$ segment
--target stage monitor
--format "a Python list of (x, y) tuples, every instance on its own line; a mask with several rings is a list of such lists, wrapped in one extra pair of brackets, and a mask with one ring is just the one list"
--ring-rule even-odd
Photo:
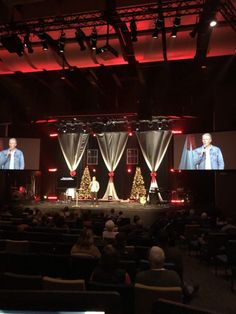
[(40, 139), (36, 138), (0, 138), (0, 170), (39, 170), (40, 154)]
[(186, 134), (174, 135), (174, 169), (185, 170), (236, 170), (236, 151), (235, 147), (236, 139), (236, 131), (229, 131), (225, 132), (200, 133), (194, 134)]

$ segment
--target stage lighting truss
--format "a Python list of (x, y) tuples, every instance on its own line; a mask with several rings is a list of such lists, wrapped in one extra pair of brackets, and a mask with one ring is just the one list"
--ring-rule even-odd
[(153, 118), (150, 120), (133, 120), (111, 119), (104, 118), (97, 121), (92, 121), (88, 122), (82, 121), (78, 119), (74, 119), (60, 120), (55, 124), (59, 133), (83, 133), (100, 134), (106, 132), (125, 132), (129, 133), (133, 132), (150, 131), (158, 131), (171, 130), (172, 126), (173, 119), (166, 118), (162, 117), (158, 118)]
[[(42, 24), (44, 32), (59, 31), (63, 28), (64, 32), (68, 29), (89, 28), (93, 29), (98, 26), (107, 25), (107, 21), (105, 17), (104, 11), (93, 11), (93, 12), (73, 14), (60, 16), (49, 17), (11, 23), (4, 23), (0, 24), (0, 37), (6, 36), (10, 34), (24, 35), (26, 28), (29, 33), (38, 34), (42, 32)], [(151, 20), (156, 21), (160, 14), (163, 16), (163, 19), (170, 18), (175, 18), (177, 11), (180, 16), (198, 16), (202, 13), (205, 2), (205, 0), (163, 0), (161, 7), (157, 2), (149, 4), (124, 7), (115, 9), (117, 16), (124, 22), (131, 23), (133, 31), (138, 33), (137, 27), (135, 31), (135, 24), (140, 21)], [(231, 1), (232, 0), (226, 0), (221, 2), (219, 9), (227, 24), (236, 30), (235, 8)], [(182, 25), (180, 29), (189, 29), (190, 25)], [(102, 36), (106, 34), (98, 34)], [(153, 29), (150, 30), (152, 34)]]

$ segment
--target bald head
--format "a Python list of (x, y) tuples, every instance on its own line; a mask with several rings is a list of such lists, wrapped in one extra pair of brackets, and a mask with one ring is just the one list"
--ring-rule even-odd
[(165, 260), (165, 256), (164, 252), (161, 248), (157, 246), (153, 246), (150, 251), (149, 256), (149, 261), (152, 269), (153, 268), (162, 268), (164, 264)]
[(9, 141), (9, 148), (10, 150), (14, 150), (15, 149), (17, 145), (17, 141), (16, 138), (10, 138)]

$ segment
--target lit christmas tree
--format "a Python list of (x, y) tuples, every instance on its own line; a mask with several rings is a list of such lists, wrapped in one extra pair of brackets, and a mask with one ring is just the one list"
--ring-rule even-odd
[(80, 187), (78, 191), (78, 199), (91, 199), (91, 195), (89, 187), (91, 180), (91, 178), (88, 166), (86, 166), (83, 173), (81, 180)]
[(140, 200), (140, 197), (142, 197), (146, 195), (146, 190), (144, 184), (143, 176), (142, 176), (140, 167), (136, 167), (136, 170), (132, 186), (130, 199), (139, 200)]

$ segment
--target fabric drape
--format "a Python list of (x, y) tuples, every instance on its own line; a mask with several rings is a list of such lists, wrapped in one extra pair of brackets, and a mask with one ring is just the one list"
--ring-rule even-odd
[[(167, 149), (171, 139), (172, 133), (173, 132), (160, 130), (161, 131), (154, 131), (136, 132), (136, 133), (141, 150), (148, 167), (151, 172), (151, 182), (150, 189), (159, 188), (156, 179), (156, 173), (162, 161)], [(163, 200), (160, 193), (157, 193), (161, 202)]]
[(109, 176), (109, 180), (107, 188), (105, 193), (103, 197), (103, 199), (109, 199), (111, 196), (113, 200), (117, 200), (119, 199), (116, 192), (113, 180), (114, 174), (114, 172), (120, 160), (125, 148), (128, 138), (128, 133), (124, 132), (105, 132), (107, 133), (97, 134), (97, 136), (98, 144), (103, 158), (107, 168), (109, 172), (108, 174)]
[(63, 133), (65, 134), (60, 134), (58, 137), (59, 143), (64, 157), (68, 167), (70, 171), (75, 171), (77, 168), (79, 164), (84, 152), (88, 142), (89, 134), (79, 133)]

